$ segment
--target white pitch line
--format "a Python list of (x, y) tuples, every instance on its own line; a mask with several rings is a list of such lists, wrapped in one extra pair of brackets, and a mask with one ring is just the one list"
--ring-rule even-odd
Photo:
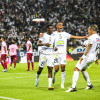
[(0, 98), (4, 99), (13, 100), (22, 100), (20, 99), (10, 98), (8, 97), (0, 96)]

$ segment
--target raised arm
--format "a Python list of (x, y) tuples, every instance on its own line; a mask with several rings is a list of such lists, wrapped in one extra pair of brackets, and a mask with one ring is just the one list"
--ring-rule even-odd
[(78, 39), (83, 39), (88, 37), (86, 36), (77, 36), (71, 35), (70, 39), (71, 38)]

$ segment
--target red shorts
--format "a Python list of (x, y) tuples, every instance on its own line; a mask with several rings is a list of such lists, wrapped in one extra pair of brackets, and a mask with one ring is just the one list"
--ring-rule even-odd
[(17, 60), (17, 55), (13, 55), (12, 57), (11, 55), (11, 61), (16, 60)]
[(6, 54), (1, 54), (1, 60), (6, 60)]
[(30, 53), (27, 53), (27, 60), (32, 60), (32, 55), (34, 54)]

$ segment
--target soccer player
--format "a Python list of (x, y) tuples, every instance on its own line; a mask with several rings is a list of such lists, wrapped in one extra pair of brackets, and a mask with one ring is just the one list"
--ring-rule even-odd
[(5, 38), (3, 36), (0, 40), (2, 42), (1, 45), (1, 63), (4, 69), (2, 72), (8, 72), (7, 67), (6, 59), (7, 53), (7, 46), (5, 40)]
[(28, 70), (26, 71), (30, 71), (30, 62), (31, 60), (32, 70), (34, 70), (33, 55), (32, 44), (30, 40), (29, 39), (28, 35), (25, 39), (27, 43), (26, 44), (27, 54), (27, 58)]
[(86, 71), (86, 70), (90, 65), (91, 64), (95, 61), (96, 64), (98, 64), (98, 59), (97, 55), (98, 51), (100, 48), (100, 37), (97, 33), (98, 26), (94, 24), (92, 25), (90, 25), (88, 29), (88, 32), (90, 36), (89, 35), (88, 41), (88, 45), (86, 42), (87, 46), (86, 49), (83, 55), (79, 60), (76, 65), (74, 69), (73, 80), (72, 87), (65, 92), (72, 92), (77, 91), (76, 86), (79, 76), (79, 71), (81, 71), (85, 80), (86, 80), (87, 84), (86, 91), (88, 89), (92, 89), (93, 87), (93, 85), (91, 84), (89, 76), (87, 72)]
[(55, 46), (59, 49), (55, 52), (59, 54), (56, 55), (56, 57), (54, 61), (55, 68), (53, 72), (53, 78), (52, 83), (54, 84), (55, 83), (55, 79), (56, 73), (57, 73), (59, 69), (59, 65), (61, 65), (61, 88), (64, 88), (65, 77), (66, 73), (65, 72), (66, 60), (66, 56), (67, 44), (67, 40), (71, 38), (80, 39), (86, 38), (86, 36), (81, 36), (83, 37), (79, 36), (75, 36), (71, 35), (70, 34), (66, 32), (62, 32), (63, 28), (63, 23), (62, 22), (58, 22), (56, 26), (57, 30), (58, 31), (53, 32), (53, 34), (55, 37)]
[(17, 58), (18, 48), (16, 44), (15, 40), (12, 40), (12, 44), (10, 45), (9, 46), (8, 53), (11, 58), (10, 67), (11, 68), (12, 68), (12, 64), (14, 60), (14, 68), (15, 70)]
[(37, 43), (38, 46), (41, 46), (40, 54), (39, 59), (39, 70), (38, 68), (36, 79), (35, 86), (38, 86), (39, 80), (40, 75), (45, 65), (45, 63), (47, 63), (48, 73), (48, 79), (49, 83), (48, 90), (52, 90), (55, 88), (53, 87), (52, 86), (52, 71), (54, 64), (54, 57), (53, 53), (54, 49), (56, 50), (58, 49), (53, 47), (54, 43), (54, 39), (55, 39), (53, 35), (52, 36), (53, 30), (53, 26), (51, 25), (47, 25), (47, 32), (46, 33), (42, 33), (41, 32), (40, 37)]

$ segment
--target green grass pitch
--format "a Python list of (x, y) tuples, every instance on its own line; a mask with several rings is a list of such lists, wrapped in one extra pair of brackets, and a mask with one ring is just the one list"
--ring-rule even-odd
[[(87, 73), (88, 71), (91, 81), (92, 85), (93, 83), (94, 88), (90, 90), (84, 90), (87, 84), (86, 83), (81, 73), (80, 73), (78, 82), (77, 83), (77, 92), (69, 93), (65, 93), (66, 90), (70, 87), (71, 87), (72, 81), (73, 71), (74, 67), (77, 62), (78, 61), (74, 61), (70, 62), (67, 62), (66, 69), (65, 90), (60, 88), (61, 80), (61, 71), (59, 71), (56, 75), (56, 81), (54, 85), (54, 90), (48, 90), (48, 82), (47, 67), (45, 67), (40, 77), (39, 83), (38, 87), (35, 87), (36, 73), (38, 69), (38, 65), (37, 61), (34, 65), (35, 66), (35, 70), (34, 71), (26, 72), (27, 68), (27, 64), (17, 64), (16, 70), (12, 69), (9, 68), (9, 64), (8, 67), (9, 72), (4, 72), (0, 72), (0, 97), (2, 96), (3, 97), (15, 98), (15, 100), (17, 99), (24, 100), (100, 100), (100, 63), (98, 66), (93, 63), (89, 69), (88, 67)], [(0, 65), (0, 71), (2, 71), (3, 68)], [(1, 98), (0, 99), (1, 100), (6, 100), (8, 99)], [(8, 100), (12, 100), (14, 99), (10, 99)]]

